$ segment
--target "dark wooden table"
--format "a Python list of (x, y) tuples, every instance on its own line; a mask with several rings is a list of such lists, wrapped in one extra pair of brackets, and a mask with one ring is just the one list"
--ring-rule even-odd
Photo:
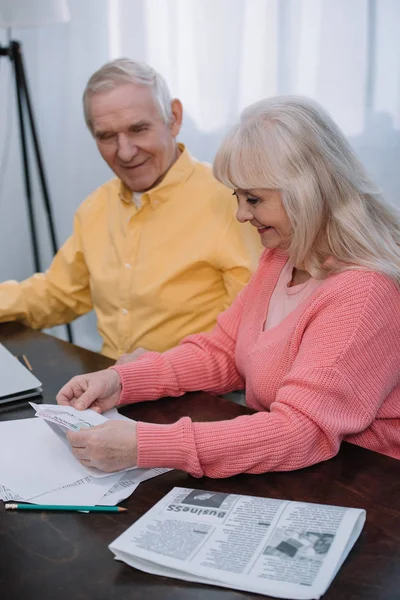
[[(258, 596), (232, 590), (196, 584), (145, 574), (114, 560), (107, 546), (113, 540), (174, 486), (178, 486), (365, 508), (367, 512), (367, 520), (363, 532), (325, 596), (325, 600), (400, 600), (400, 461), (344, 443), (338, 456), (325, 463), (292, 473), (268, 473), (264, 475), (242, 475), (223, 480), (195, 479), (185, 473), (174, 471), (140, 484), (132, 496), (121, 504), (129, 509), (126, 514), (36, 513), (6, 513), (1, 502), (0, 511), (0, 598), (6, 600), (127, 600), (131, 599), (188, 600), (233, 600)], [(34, 372), (44, 384), (43, 403), (53, 403), (58, 389), (73, 375), (108, 367), (111, 361), (101, 356), (16, 324), (2, 324), (0, 328), (0, 342), (16, 354), (27, 354)], [(163, 399), (152, 403), (140, 404), (124, 409), (123, 413), (136, 419), (164, 423), (172, 422), (186, 414), (199, 421), (229, 419), (251, 411), (226, 400), (201, 393), (194, 393), (179, 399)], [(0, 420), (33, 417), (33, 410), (25, 404), (0, 408)]]

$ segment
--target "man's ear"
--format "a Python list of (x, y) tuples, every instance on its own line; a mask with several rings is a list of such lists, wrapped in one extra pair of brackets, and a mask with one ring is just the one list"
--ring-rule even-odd
[(174, 138), (178, 135), (182, 124), (183, 110), (182, 104), (179, 99), (174, 98), (171, 102), (171, 110), (172, 114), (170, 124), (171, 132)]

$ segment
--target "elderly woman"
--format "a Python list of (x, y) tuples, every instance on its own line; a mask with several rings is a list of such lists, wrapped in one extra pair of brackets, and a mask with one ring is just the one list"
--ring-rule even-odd
[(400, 222), (397, 213), (382, 200), (336, 125), (321, 107), (306, 98), (279, 97), (258, 102), (247, 109), (222, 145), (214, 162), (214, 173), (219, 180), (232, 188), (238, 202), (237, 219), (256, 226), (265, 249), (254, 277), (229, 309), (221, 314), (212, 333), (188, 336), (179, 346), (163, 354), (147, 352), (137, 362), (74, 378), (62, 388), (57, 397), (58, 403), (104, 411), (112, 407), (167, 396), (179, 396), (188, 391), (203, 390), (219, 395), (245, 387), (247, 405), (258, 412), (224, 422), (194, 423), (187, 416), (171, 425), (111, 422), (88, 431), (68, 434), (75, 454), (82, 463), (108, 471), (134, 466), (178, 468), (195, 476), (226, 477), (242, 472), (253, 473), (299, 469), (335, 456), (343, 440), (400, 459)]

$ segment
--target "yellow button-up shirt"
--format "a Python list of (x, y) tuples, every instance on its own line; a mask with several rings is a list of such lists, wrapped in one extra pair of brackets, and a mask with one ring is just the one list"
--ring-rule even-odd
[(249, 224), (241, 225), (235, 220), (236, 203), (231, 192), (214, 179), (209, 166), (196, 161), (181, 145), (182, 153), (160, 184), (142, 195), (139, 207), (132, 200), (132, 192), (116, 178), (106, 183), (88, 197), (76, 212), (73, 233), (56, 255), (46, 273), (36, 274), (22, 282), (8, 281), (0, 284), (0, 321), (18, 320), (34, 328), (44, 328), (68, 322), (94, 309), (96, 313), (98, 329), (104, 341), (102, 351), (105, 355), (115, 358), (140, 346), (157, 351), (164, 351), (176, 345), (188, 334), (210, 330), (215, 323), (217, 315), (227, 308), (246, 283), (257, 264), (261, 249), (257, 233)]

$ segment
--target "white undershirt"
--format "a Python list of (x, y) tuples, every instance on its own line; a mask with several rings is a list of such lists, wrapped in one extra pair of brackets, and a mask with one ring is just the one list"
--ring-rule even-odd
[(132, 195), (132, 200), (138, 210), (140, 208), (142, 204), (142, 199), (141, 201), (142, 195), (142, 194), (134, 192)]

